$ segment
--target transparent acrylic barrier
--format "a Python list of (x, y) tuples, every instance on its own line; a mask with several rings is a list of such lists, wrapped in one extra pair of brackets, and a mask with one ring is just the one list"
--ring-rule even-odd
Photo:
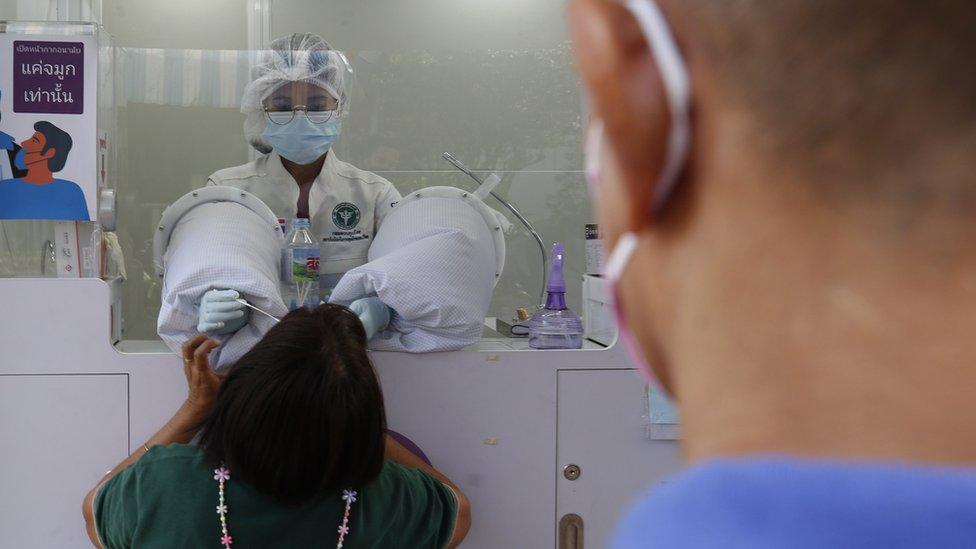
[(0, 0), (0, 19), (12, 21), (16, 20), (25, 21), (71, 21), (100, 22), (102, 5), (102, 0)]
[[(579, 86), (572, 68), (561, 0), (491, 2), (466, 0), (464, 10), (453, 0), (411, 0), (396, 3), (344, 0), (255, 3), (221, 0), (175, 9), (171, 4), (137, 0), (104, 0), (104, 25), (122, 47), (121, 63), (124, 100), (119, 102), (121, 169), (118, 189), (119, 239), (125, 252), (128, 275), (124, 291), (124, 339), (155, 339), (160, 287), (152, 269), (152, 236), (163, 209), (185, 193), (205, 184), (208, 176), (219, 169), (247, 163), (254, 155), (244, 140), (239, 103), (254, 52), (272, 38), (294, 32), (316, 32), (345, 53), (355, 73), (350, 112), (335, 152), (338, 158), (390, 180), (402, 194), (437, 184), (473, 189), (476, 184), (440, 157), (448, 150), (481, 176), (496, 173), (503, 179), (496, 192), (517, 206), (549, 245), (558, 240), (567, 247), (568, 306), (581, 313), (581, 277), (584, 270), (584, 225), (594, 222), (582, 172)], [(538, 302), (543, 271), (537, 243), (512, 215), (515, 231), (508, 236), (506, 269), (497, 286), (489, 315), (509, 320), (517, 307), (533, 307)], [(260, 5), (271, 6), (269, 13), (247, 10)], [(504, 212), (503, 206), (489, 198), (488, 204)]]
[[(82, 11), (78, 1), (50, 4), (0, 1), (0, 16), (7, 20), (0, 21), (0, 31), (14, 61), (9, 80), (4, 80), (2, 132), (9, 133), (15, 148), (3, 152), (3, 178), (11, 180), (31, 177), (29, 167), (20, 173), (13, 169), (14, 154), (43, 122), (70, 135), (65, 158), (46, 175), (50, 179), (64, 179), (84, 194), (84, 205), (88, 210), (83, 217), (75, 210), (58, 209), (59, 202), (47, 195), (56, 217), (94, 220), (90, 221), (65, 221), (0, 219), (0, 277), (117, 277), (122, 271), (114, 233), (106, 232), (94, 219), (98, 217), (99, 195), (115, 186), (117, 150), (108, 145), (116, 141), (116, 51), (109, 36), (95, 25), (62, 18), (70, 4), (79, 21), (83, 12), (91, 15), (91, 2)], [(42, 70), (58, 79), (55, 86), (36, 80)], [(36, 57), (24, 55), (31, 47), (49, 48)], [(4, 212), (4, 216), (18, 218), (25, 214), (15, 208)], [(42, 186), (48, 184), (42, 172), (34, 183)], [(12, 48), (19, 40), (27, 42), (25, 50)], [(110, 255), (116, 260), (110, 266), (102, 260)], [(60, 47), (76, 50), (69, 53), (54, 50)], [(112, 253), (105, 254), (106, 244)]]
[(95, 223), (43, 221), (21, 221), (5, 220), (0, 222), (0, 277), (102, 277), (108, 274), (103, 260), (103, 233)]

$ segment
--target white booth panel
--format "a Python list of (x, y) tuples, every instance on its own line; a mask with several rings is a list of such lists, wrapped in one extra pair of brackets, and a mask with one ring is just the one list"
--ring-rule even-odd
[(514, 351), (495, 354), (467, 352), (420, 355), (381, 352), (372, 354), (383, 387), (389, 427), (409, 437), (427, 454), (435, 466), (459, 485), (471, 502), (472, 527), (464, 544), (465, 548), (552, 547), (553, 486), (551, 468), (555, 443), (555, 376), (549, 367), (532, 367), (523, 359), (528, 353)]
[[(644, 407), (643, 383), (635, 370), (579, 370), (558, 372), (557, 431), (557, 481), (556, 524), (567, 514), (576, 514), (582, 519), (583, 547), (608, 547), (617, 522), (631, 502), (651, 489), (664, 477), (678, 471), (680, 463), (678, 442), (672, 441), (648, 440), (643, 423)], [(579, 476), (574, 480), (566, 479), (565, 468), (572, 465), (578, 466)]]
[[(377, 352), (370, 354), (382, 383), (390, 427), (412, 438), (441, 470), (458, 483), (472, 501), (473, 525), (464, 548), (554, 547), (557, 519), (569, 511), (583, 515), (592, 534), (607, 536), (615, 523), (615, 513), (653, 479), (680, 466), (674, 442), (645, 442), (642, 421), (643, 385), (618, 346), (602, 350), (540, 351), (494, 350), (483, 341), (478, 350), (424, 354)], [(158, 342), (128, 342), (112, 347), (109, 310), (112, 296), (109, 285), (98, 279), (0, 279), (0, 293), (4, 306), (19, 313), (0, 317), (0, 492), (0, 547), (87, 547), (80, 511), (81, 498), (102, 473), (144, 442), (174, 413), (187, 394), (181, 359)], [(561, 477), (562, 464), (575, 461), (582, 467), (582, 478), (573, 486)], [(510, 349), (516, 340), (495, 340)]]
[(107, 469), (128, 455), (128, 376), (123, 374), (110, 375), (0, 375), (0, 495), (0, 547), (65, 548), (90, 547), (81, 513), (82, 499)]

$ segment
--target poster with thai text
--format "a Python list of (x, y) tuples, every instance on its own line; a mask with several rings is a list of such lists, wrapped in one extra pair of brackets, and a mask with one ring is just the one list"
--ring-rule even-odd
[(30, 219), (80, 221), (94, 220), (96, 215), (97, 175), (96, 113), (97, 45), (93, 35), (57, 35), (0, 33), (0, 219)]

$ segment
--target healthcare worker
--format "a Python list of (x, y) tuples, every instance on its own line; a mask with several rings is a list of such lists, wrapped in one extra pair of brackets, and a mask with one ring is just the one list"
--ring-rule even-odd
[[(249, 144), (263, 154), (253, 162), (217, 171), (208, 178), (208, 185), (227, 185), (251, 192), (264, 201), (278, 217), (287, 220), (307, 218), (320, 247), (320, 285), (324, 294), (337, 283), (343, 273), (366, 262), (370, 244), (383, 219), (401, 197), (393, 185), (384, 178), (339, 160), (332, 148), (341, 135), (342, 125), (349, 114), (348, 88), (352, 72), (344, 54), (331, 48), (319, 35), (296, 33), (273, 41), (261, 56), (243, 95), (241, 109), (245, 116), (244, 133)], [(216, 290), (205, 296), (200, 308), (201, 332), (214, 334), (231, 333), (245, 324), (249, 313), (245, 306), (236, 301), (238, 294), (234, 291)], [(363, 311), (367, 331), (374, 323), (380, 330), (388, 321), (389, 311), (379, 303), (355, 305)]]
[(570, 14), (577, 61), (590, 98), (589, 173), (609, 254), (606, 276), (616, 298), (621, 339), (639, 370), (673, 396), (681, 411), (683, 451), (691, 468), (660, 486), (627, 514), (616, 536), (615, 547), (853, 548), (970, 547), (976, 543), (976, 453), (974, 393), (976, 374), (976, 72), (970, 70), (976, 51), (976, 3), (961, 0), (923, 3), (907, 0), (781, 0), (762, 2), (683, 0), (652, 0), (572, 0)]

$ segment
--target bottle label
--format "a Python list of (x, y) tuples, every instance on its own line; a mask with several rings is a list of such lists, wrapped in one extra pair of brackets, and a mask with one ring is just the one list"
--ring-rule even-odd
[(287, 283), (291, 283), (291, 258), (290, 249), (284, 247), (281, 251), (279, 265), (281, 281)]
[(314, 282), (318, 282), (319, 273), (320, 251), (316, 248), (296, 248), (290, 250), (291, 260), (291, 282), (297, 283)]

